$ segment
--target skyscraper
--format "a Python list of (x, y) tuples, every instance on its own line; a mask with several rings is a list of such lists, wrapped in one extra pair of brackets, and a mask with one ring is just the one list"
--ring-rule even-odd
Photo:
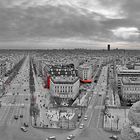
[(107, 50), (110, 51), (110, 44), (107, 45)]

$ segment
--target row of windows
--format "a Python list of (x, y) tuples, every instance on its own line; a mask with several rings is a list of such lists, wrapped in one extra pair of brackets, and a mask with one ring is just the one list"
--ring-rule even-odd
[(50, 71), (56, 71), (54, 70), (59, 71), (71, 71), (75, 69), (71, 68), (69, 69), (57, 69), (53, 70), (55, 69), (50, 69)]
[(136, 87), (132, 88), (128, 87), (124, 87), (126, 88), (123, 88), (123, 90), (135, 91), (139, 91), (140, 89), (140, 87)]
[(140, 94), (136, 94), (135, 96), (130, 94), (126, 95), (123, 95), (124, 98), (128, 98), (135, 99), (140, 98)]
[(55, 86), (55, 92), (67, 92), (68, 93), (72, 92), (72, 86)]

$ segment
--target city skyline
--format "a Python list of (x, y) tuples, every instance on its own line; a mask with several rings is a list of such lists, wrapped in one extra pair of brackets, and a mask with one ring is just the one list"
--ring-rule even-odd
[(119, 48), (120, 49), (140, 49), (139, 43), (140, 31), (139, 20), (140, 14), (139, 16), (140, 9), (139, 11), (140, 2), (137, 0), (132, 1), (128, 0), (120, 1), (122, 0), (117, 1), (109, 0), (108, 1), (102, 0), (85, 0), (87, 1), (79, 0), (63, 0), (63, 2), (59, 0), (27, 0), (16, 0), (10, 1), (6, 0), (4, 1), (0, 0), (0, 48), (15, 48), (13, 49), (20, 48), (26, 49), (29, 48), (37, 49), (60, 48), (76, 48), (99, 49), (106, 49), (107, 44), (111, 44), (111, 49)]

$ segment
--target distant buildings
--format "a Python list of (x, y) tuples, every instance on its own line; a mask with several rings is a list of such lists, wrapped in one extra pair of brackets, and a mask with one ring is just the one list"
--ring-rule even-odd
[(107, 45), (107, 50), (110, 51), (110, 44)]
[(81, 81), (82, 82), (86, 82), (84, 83), (88, 82), (92, 82), (93, 70), (93, 65), (86, 63), (84, 64), (79, 66), (78, 69), (78, 75)]
[(0, 59), (0, 76), (2, 77), (6, 72), (6, 60), (4, 59)]

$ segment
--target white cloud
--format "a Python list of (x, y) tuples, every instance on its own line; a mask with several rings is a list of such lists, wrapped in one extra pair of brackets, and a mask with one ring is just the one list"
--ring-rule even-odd
[(109, 6), (107, 5), (109, 4), (106, 4), (102, 3), (102, 0), (75, 0), (71, 1), (78, 7), (78, 6), (83, 8), (87, 10), (92, 13), (93, 12), (100, 14), (106, 17), (106, 18), (115, 19), (120, 19), (125, 18), (125, 16), (124, 12), (121, 7), (121, 4), (123, 3), (114, 3), (113, 5)]
[[(24, 8), (33, 7), (49, 5), (51, 5), (55, 6), (64, 5), (76, 8), (77, 10), (82, 8), (91, 13), (94, 12), (98, 14), (100, 14), (106, 17), (107, 18), (115, 19), (119, 19), (124, 18), (124, 16), (123, 12), (121, 8), (121, 4), (118, 2), (119, 3), (114, 3), (114, 5), (109, 6), (107, 2), (107, 4), (102, 3), (103, 0), (9, 0), (0, 0), (0, 3), (6, 7), (9, 7), (20, 6)], [(83, 14), (83, 11), (80, 12)]]
[(140, 33), (138, 29), (139, 28), (133, 27), (119, 27), (119, 28), (112, 30), (112, 31), (116, 37), (126, 39), (135, 38), (139, 37)]

